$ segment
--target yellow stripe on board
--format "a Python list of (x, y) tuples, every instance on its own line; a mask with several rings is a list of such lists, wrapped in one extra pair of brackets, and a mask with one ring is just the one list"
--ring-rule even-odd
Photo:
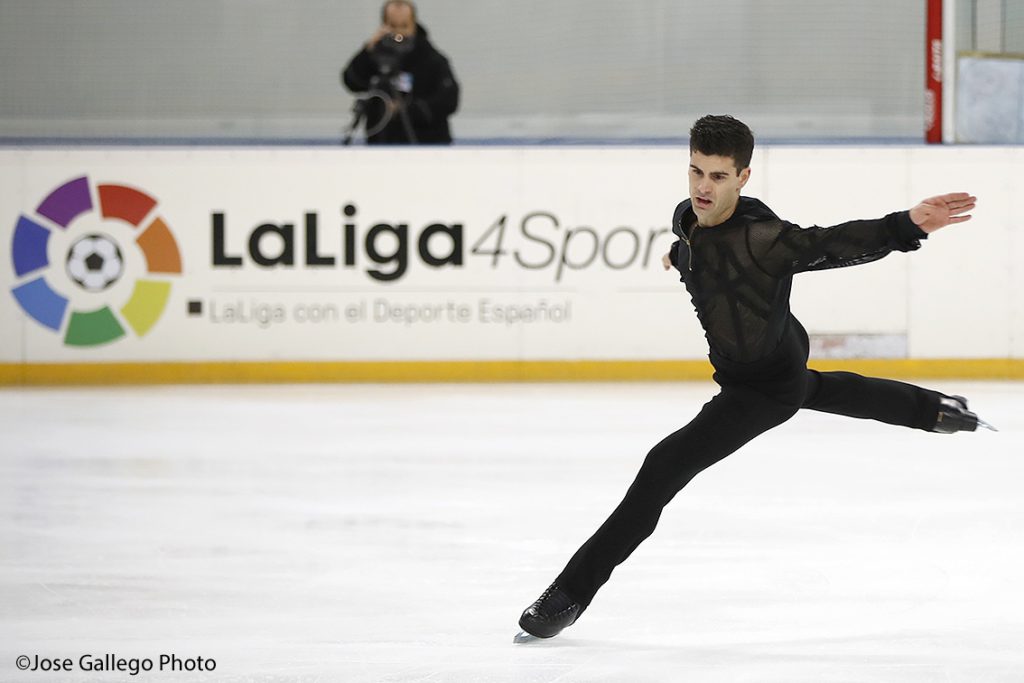
[[(217, 383), (275, 383), (476, 382), (661, 381), (709, 381), (712, 371), (708, 361), (666, 361), (478, 361), (328, 362), (222, 362), (176, 363), (0, 364), (0, 386), (192, 384)], [(813, 360), (810, 366), (821, 371), (844, 370), (871, 376), (907, 378), (1024, 379), (1024, 359), (982, 359), (874, 360)]]

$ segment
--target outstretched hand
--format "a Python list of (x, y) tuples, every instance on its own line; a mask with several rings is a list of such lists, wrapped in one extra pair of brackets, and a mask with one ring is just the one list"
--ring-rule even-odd
[(930, 233), (948, 225), (967, 221), (971, 218), (970, 214), (962, 215), (976, 207), (976, 197), (964, 192), (957, 192), (931, 197), (924, 200), (910, 210), (910, 218), (924, 233)]

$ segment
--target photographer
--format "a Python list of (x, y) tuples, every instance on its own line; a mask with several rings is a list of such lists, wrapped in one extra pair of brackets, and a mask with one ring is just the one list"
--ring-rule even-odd
[(426, 29), (417, 23), (415, 6), (407, 0), (390, 0), (382, 6), (382, 25), (347, 66), (343, 73), (344, 85), (354, 93), (367, 93), (356, 104), (357, 125), (359, 117), (365, 116), (368, 144), (450, 144), (452, 139), (447, 118), (458, 108), (459, 88), (446, 57), (430, 43)]

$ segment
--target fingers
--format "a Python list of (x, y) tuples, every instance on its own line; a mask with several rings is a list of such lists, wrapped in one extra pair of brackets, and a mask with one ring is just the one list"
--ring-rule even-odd
[(961, 223), (970, 220), (973, 216), (970, 214), (960, 216), (952, 216), (949, 220), (949, 224)]
[(941, 195), (935, 198), (946, 205), (949, 209), (959, 209), (976, 206), (977, 197), (971, 195), (967, 193), (960, 192), (958, 193), (950, 193), (945, 195)]
[(976, 206), (975, 198), (972, 197), (961, 201), (951, 202), (947, 205), (951, 215), (961, 214), (962, 213), (973, 210)]
[(977, 197), (965, 192), (956, 192), (932, 197), (923, 201), (922, 205), (944, 209), (950, 217), (965, 213), (972, 210), (976, 207)]

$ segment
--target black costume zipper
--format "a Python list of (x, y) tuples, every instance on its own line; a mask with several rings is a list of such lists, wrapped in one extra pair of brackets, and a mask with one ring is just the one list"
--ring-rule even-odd
[[(691, 272), (693, 271), (693, 250), (690, 238), (686, 237), (685, 232), (682, 237), (687, 246), (688, 256), (688, 271)], [(695, 224), (691, 229), (691, 232), (697, 228)]]

